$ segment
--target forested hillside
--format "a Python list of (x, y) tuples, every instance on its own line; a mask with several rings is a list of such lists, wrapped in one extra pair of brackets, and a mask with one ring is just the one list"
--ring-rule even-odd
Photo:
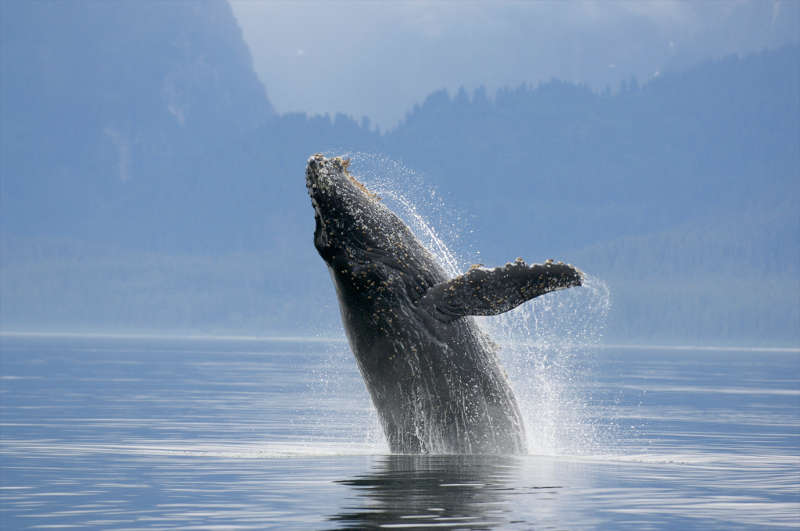
[[(25, 237), (65, 237), (85, 241), (168, 248), (179, 244), (179, 239), (164, 238), (165, 227), (173, 226), (184, 235), (198, 228), (192, 220), (221, 196), (210, 190), (226, 184), (198, 166), (223, 145), (240, 142), (274, 112), (252, 68), (250, 56), (227, 1), (197, 2), (167, 2), (149, 5), (141, 2), (3, 2), (0, 6), (2, 74), (0, 84), (3, 231)], [(221, 238), (210, 226), (207, 231)]]
[(800, 50), (796, 47), (705, 63), (685, 72), (665, 73), (642, 86), (634, 80), (602, 93), (555, 80), (540, 86), (509, 87), (494, 94), (434, 92), (390, 132), (378, 132), (366, 119), (274, 113), (252, 69), (249, 55), (227, 4), (221, 0), (167, 5), (157, 15), (142, 3), (3, 3), (2, 8), (1, 122), (2, 256), (0, 327), (8, 329), (157, 330), (305, 333), (335, 329), (339, 318), (328, 277), (311, 244), (313, 219), (304, 184), (304, 163), (309, 154), (320, 151), (381, 153), (415, 171), (458, 215), (445, 223), (464, 227), (457, 251), (491, 265), (522, 256), (534, 262), (550, 257), (567, 260), (610, 283), (614, 303), (606, 336), (613, 341), (704, 342), (783, 344), (800, 342), (800, 103)]

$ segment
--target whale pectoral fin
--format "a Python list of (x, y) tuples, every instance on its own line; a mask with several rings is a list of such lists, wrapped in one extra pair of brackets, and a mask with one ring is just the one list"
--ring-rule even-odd
[(575, 267), (560, 262), (556, 264), (549, 260), (543, 264), (534, 264), (529, 266), (520, 258), (513, 263), (493, 269), (474, 267), (467, 272), (449, 281), (437, 284), (428, 290), (419, 303), (441, 321), (451, 321), (467, 315), (496, 315), (506, 312), (531, 299), (549, 292), (582, 284), (583, 274)]

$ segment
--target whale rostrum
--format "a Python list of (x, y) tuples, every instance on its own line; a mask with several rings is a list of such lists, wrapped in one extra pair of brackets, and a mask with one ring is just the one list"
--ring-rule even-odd
[(496, 349), (471, 316), (504, 313), (541, 294), (582, 284), (583, 274), (573, 266), (548, 260), (544, 263), (528, 265), (521, 259), (494, 269), (475, 266), (456, 278), (449, 278), (434, 256), (418, 241), (406, 224), (348, 171), (349, 160), (315, 154), (307, 160), (306, 183), (315, 213), (314, 245), (327, 265), (336, 290), (344, 329), (393, 453), (488, 454), (517, 454), (526, 452), (525, 432), (518, 404), (497, 356)]

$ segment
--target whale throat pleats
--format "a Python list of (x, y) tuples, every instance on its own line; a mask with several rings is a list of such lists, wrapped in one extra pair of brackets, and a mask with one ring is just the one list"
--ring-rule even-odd
[(467, 272), (453, 279), (435, 285), (420, 299), (419, 304), (427, 310), (440, 321), (448, 322), (464, 316), (475, 315), (483, 316), (500, 314), (508, 311), (531, 299), (549, 292), (575, 286), (580, 286), (582, 282), (582, 273), (571, 265), (549, 261), (542, 264), (527, 265), (521, 258), (514, 262), (492, 269), (473, 267)]

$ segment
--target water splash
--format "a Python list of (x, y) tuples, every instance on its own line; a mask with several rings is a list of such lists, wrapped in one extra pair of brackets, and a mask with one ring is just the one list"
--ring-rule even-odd
[[(529, 453), (543, 455), (581, 455), (610, 452), (616, 428), (608, 422), (596, 404), (592, 404), (589, 381), (593, 349), (599, 343), (610, 306), (609, 288), (601, 279), (587, 274), (583, 287), (544, 295), (500, 316), (478, 318), (478, 323), (501, 348), (500, 356), (518, 400), (525, 423)], [(478, 253), (467, 248), (462, 255), (453, 249), (462, 249), (461, 237), (465, 232), (464, 216), (445, 204), (440, 195), (418, 174), (399, 162), (377, 154), (356, 152), (343, 155), (351, 159), (350, 171), (404, 221), (450, 276), (456, 276), (466, 271)], [(366, 431), (360, 429), (371, 445), (380, 445), (380, 427), (374, 411)], [(349, 353), (337, 352), (336, 359), (344, 362), (340, 355), (350, 357)], [(335, 370), (336, 360), (329, 369)]]
[(590, 380), (594, 350), (600, 340), (610, 306), (610, 297), (607, 285), (596, 277), (587, 274), (583, 287), (546, 294), (499, 316), (479, 319), (479, 323), (501, 347), (501, 357), (520, 405), (524, 419), (529, 453), (543, 455), (580, 455), (609, 452), (615, 437), (615, 426), (608, 423), (608, 415), (600, 415), (600, 407), (592, 402)]
[(353, 355), (346, 342), (327, 342), (319, 364), (313, 370), (311, 394), (315, 398), (312, 403), (311, 425), (297, 431), (305, 433), (301, 446), (312, 447), (323, 447), (334, 441), (357, 448), (365, 454), (384, 454), (389, 453), (388, 443), (385, 439), (377, 412), (373, 406), (363, 379), (355, 366)]
[(378, 154), (356, 152), (342, 155), (351, 159), (351, 172), (355, 175), (412, 229), (415, 236), (437, 259), (448, 275), (455, 276), (463, 272), (462, 266), (465, 261), (453, 250), (461, 240), (461, 214), (447, 205), (440, 194), (417, 173), (399, 162)]

